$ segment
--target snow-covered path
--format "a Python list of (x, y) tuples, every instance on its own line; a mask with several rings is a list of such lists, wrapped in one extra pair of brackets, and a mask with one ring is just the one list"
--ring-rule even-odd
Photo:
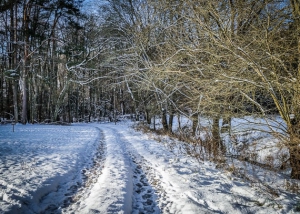
[[(181, 177), (175, 178), (176, 182), (173, 188), (171, 176), (166, 176), (169, 172), (163, 173), (162, 172), (168, 171), (169, 160), (167, 156), (157, 153), (159, 151), (165, 153), (165, 149), (159, 144), (155, 145), (157, 152), (149, 151), (149, 145), (143, 143), (147, 139), (135, 134), (121, 126), (117, 126), (109, 124), (103, 124), (98, 126), (102, 131), (104, 135), (104, 140), (107, 145), (106, 160), (103, 167), (102, 173), (93, 187), (89, 190), (89, 194), (78, 204), (69, 207), (67, 212), (88, 213), (188, 213), (210, 213), (211, 210), (200, 205), (187, 196), (186, 189), (190, 189), (189, 185), (186, 180), (184, 185), (177, 186), (183, 182)], [(166, 185), (169, 188), (165, 189)]]
[[(237, 179), (233, 179), (225, 173), (215, 169), (213, 164), (205, 162), (201, 164), (190, 158), (175, 154), (169, 151), (163, 144), (151, 139), (147, 135), (135, 132), (124, 125), (104, 124), (96, 125), (102, 131), (107, 148), (107, 153), (106, 160), (103, 167), (103, 172), (89, 193), (81, 202), (69, 207), (67, 212), (84, 213), (269, 213), (286, 213), (285, 207), (280, 209), (276, 207), (276, 203), (280, 204), (281, 198), (268, 204), (268, 195), (254, 189), (250, 187), (242, 181)], [(268, 206), (256, 206), (264, 203)]]
[(102, 172), (97, 181), (91, 189), (88, 197), (81, 201), (82, 205), (78, 209), (78, 213), (117, 213), (119, 212), (130, 213), (132, 208), (131, 203), (132, 205), (132, 172), (130, 160), (124, 148), (124, 142), (120, 141), (118, 137), (114, 135), (113, 130), (105, 128), (103, 132), (105, 137), (105, 141), (107, 145), (107, 155)]
[[(0, 125), (0, 158), (1, 162), (0, 181), (0, 213), (126, 213), (242, 213), (292, 213), (292, 206), (295, 202), (287, 195), (283, 195), (275, 199), (271, 198), (268, 194), (251, 187), (247, 184), (231, 175), (216, 169), (212, 163), (206, 162), (200, 163), (193, 159), (170, 150), (165, 146), (166, 142), (158, 142), (149, 135), (137, 132), (127, 126), (129, 124), (98, 124), (78, 124), (66, 127), (54, 126), (17, 126), (16, 134), (9, 132), (9, 127)], [(26, 160), (25, 166), (19, 158)], [(4, 165), (8, 170), (4, 170)]]

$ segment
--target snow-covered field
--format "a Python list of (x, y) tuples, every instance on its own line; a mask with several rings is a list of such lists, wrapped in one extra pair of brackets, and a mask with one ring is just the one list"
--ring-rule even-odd
[(266, 192), (234, 176), (229, 172), (216, 169), (215, 165), (209, 162), (198, 162), (194, 159), (169, 150), (166, 142), (157, 142), (153, 135), (137, 132), (129, 127), (130, 123), (120, 123), (116, 125), (112, 123), (74, 124), (70, 126), (30, 125), (16, 125), (13, 133), (11, 125), (0, 125), (0, 213), (163, 213), (293, 213), (296, 205), (300, 200), (299, 196), (284, 191), (280, 189), (278, 197), (272, 197)]

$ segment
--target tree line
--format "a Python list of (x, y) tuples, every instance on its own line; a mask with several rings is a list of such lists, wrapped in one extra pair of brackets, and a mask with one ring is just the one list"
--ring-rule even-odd
[(41, 0), (11, 1), (7, 0), (0, 3), (1, 22), (0, 31), (1, 47), (0, 88), (0, 113), (2, 118), (12, 118), (23, 123), (61, 120), (69, 122), (84, 120), (92, 120), (119, 114), (143, 112), (149, 124), (156, 115), (160, 115), (164, 131), (172, 131), (173, 119), (175, 115), (185, 115), (193, 121), (192, 136), (199, 130), (199, 119), (204, 116), (212, 120), (211, 132), (214, 140), (208, 145), (214, 152), (223, 153), (225, 149), (220, 134), (219, 121), (230, 124), (231, 118), (249, 116), (265, 118), (272, 114), (278, 114), (286, 122), (279, 134), (289, 151), (289, 161), (292, 169), (291, 176), (300, 179), (300, 135), (299, 131), (300, 117), (300, 0), (294, 0), (185, 0), (162, 0), (158, 1), (142, 0), (109, 0), (102, 3), (92, 12), (80, 11), (81, 0)]

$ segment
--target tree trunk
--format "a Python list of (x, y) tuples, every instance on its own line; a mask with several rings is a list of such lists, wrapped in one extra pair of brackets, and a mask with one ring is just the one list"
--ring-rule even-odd
[(24, 31), (24, 49), (23, 64), (22, 83), (23, 92), (22, 95), (23, 95), (22, 100), (22, 124), (26, 124), (28, 119), (27, 117), (28, 105), (28, 95), (27, 82), (29, 55), (28, 51), (29, 49), (29, 17), (30, 13), (29, 2), (28, 3), (24, 5), (23, 15)]
[(172, 133), (173, 127), (173, 123), (175, 111), (173, 106), (171, 104), (169, 107), (169, 114), (168, 129), (170, 133)]
[(192, 136), (195, 137), (199, 121), (198, 116), (199, 118), (198, 114), (194, 114), (193, 116), (192, 114)]
[(168, 129), (170, 133), (172, 133), (173, 123), (174, 113), (172, 112), (170, 112), (169, 118)]
[(178, 115), (178, 127), (180, 131), (181, 129), (181, 125), (180, 114), (179, 111), (177, 117)]
[(149, 124), (151, 124), (151, 119), (150, 114), (148, 109), (146, 109), (145, 112), (147, 124), (151, 125)]
[[(295, 88), (293, 98), (293, 111), (294, 117), (290, 122), (290, 127), (289, 131), (290, 137), (289, 147), (290, 159), (290, 164), (292, 169), (291, 174), (291, 178), (298, 179), (300, 179), (300, 130), (300, 94), (300, 57), (298, 57), (297, 74), (297, 80), (295, 84)], [(293, 10), (293, 15), (295, 27), (295, 32), (298, 48), (298, 56), (300, 53), (300, 0), (291, 0), (290, 2)]]
[(14, 78), (12, 87), (13, 89), (13, 97), (14, 113), (14, 119), (17, 124), (19, 119), (18, 116), (18, 95), (17, 91), (18, 92), (17, 82)]
[(213, 141), (212, 150), (215, 157), (219, 154), (221, 154), (225, 152), (227, 150), (222, 142), (220, 134), (219, 122), (220, 118), (218, 116), (214, 116), (216, 117), (213, 117), (212, 132), (212, 137)]
[(166, 111), (164, 108), (162, 111), (162, 123), (164, 131), (168, 131), (167, 116)]
[(4, 82), (4, 70), (2, 65), (0, 68), (1, 77), (0, 78), (0, 121), (1, 123), (3, 116), (4, 118), (3, 112), (4, 114), (4, 86), (3, 88)]
[(300, 179), (300, 137), (300, 124), (299, 122), (297, 123), (291, 124), (291, 128), (289, 129), (290, 135), (290, 139), (288, 147), (289, 147), (290, 160), (290, 164), (292, 169), (291, 174), (291, 178), (294, 179)]
[(26, 68), (24, 68), (22, 80), (23, 93), (21, 94), (23, 95), (22, 98), (22, 124), (26, 124), (27, 122), (27, 108), (28, 104), (27, 99), (27, 87)]
[(65, 84), (58, 97), (55, 105), (54, 117), (57, 121), (57, 118), (59, 118), (59, 112), (60, 108), (64, 105), (63, 103), (65, 98), (68, 91), (69, 83), (68, 79), (67, 82)]
[[(17, 3), (15, 3), (15, 4), (11, 9), (11, 29), (12, 27), (11, 41), (13, 41), (12, 48), (11, 53), (12, 51), (11, 69), (12, 70), (15, 70), (15, 72), (16, 73), (17, 71), (15, 69), (17, 68)], [(17, 77), (14, 77), (12, 82), (13, 96), (14, 115), (14, 118), (15, 122), (18, 122), (18, 90), (17, 83), (18, 85)]]

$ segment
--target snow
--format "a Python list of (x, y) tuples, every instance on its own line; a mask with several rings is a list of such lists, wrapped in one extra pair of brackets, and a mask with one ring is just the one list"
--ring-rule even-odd
[(91, 188), (90, 195), (82, 201), (82, 204), (79, 209), (81, 213), (89, 213), (91, 209), (94, 211), (96, 210), (101, 213), (109, 212), (110, 213), (131, 213), (131, 208), (132, 200), (131, 198), (133, 189), (132, 186), (132, 170), (130, 164), (130, 160), (125, 152), (124, 143), (119, 138), (114, 135), (113, 131), (108, 129), (104, 129), (107, 143), (107, 156), (103, 170), (102, 175), (98, 179), (96, 184)]
[(272, 197), (267, 193), (235, 176), (228, 171), (220, 170), (211, 162), (200, 162), (179, 152), (176, 148), (171, 150), (167, 137), (163, 137), (158, 141), (155, 135), (138, 132), (131, 128), (131, 123), (105, 123), (73, 124), (69, 126), (47, 125), (24, 125), (17, 124), (13, 133), (11, 125), (0, 125), (0, 213), (293, 213), (293, 209), (299, 200), (297, 195), (278, 189), (279, 197)]
[(9, 210), (14, 213), (35, 212), (40, 212), (46, 209), (52, 204), (60, 203), (64, 198), (64, 193), (81, 178), (77, 177), (82, 168), (89, 163), (91, 157), (97, 145), (97, 140), (100, 136), (96, 128), (89, 127), (67, 126), (52, 126), (30, 125), (23, 126), (19, 124), (15, 126), (15, 132), (12, 132), (12, 125), (0, 126), (0, 188), (1, 192), (0, 195), (0, 210), (5, 211)]

